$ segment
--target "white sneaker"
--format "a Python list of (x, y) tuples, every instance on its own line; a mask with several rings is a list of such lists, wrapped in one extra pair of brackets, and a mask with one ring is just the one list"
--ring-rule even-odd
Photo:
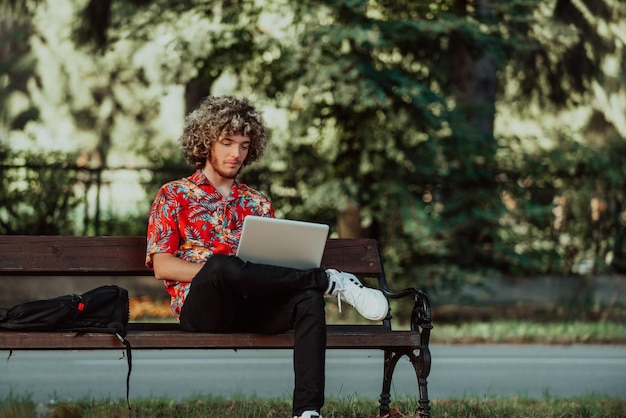
[(339, 310), (341, 313), (341, 301), (343, 300), (352, 306), (364, 317), (370, 320), (376, 321), (383, 320), (387, 315), (389, 307), (387, 300), (380, 290), (365, 287), (353, 274), (342, 272), (332, 269), (326, 270), (329, 281), (329, 287), (326, 293), (332, 296), (337, 296), (338, 300)]
[(305, 411), (302, 415), (298, 416), (294, 416), (294, 418), (322, 418), (322, 416), (316, 411)]

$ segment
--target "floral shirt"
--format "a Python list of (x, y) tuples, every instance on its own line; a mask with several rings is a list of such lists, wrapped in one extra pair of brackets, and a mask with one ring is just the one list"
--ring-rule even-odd
[[(192, 262), (204, 262), (213, 254), (235, 255), (238, 245), (244, 218), (249, 215), (273, 217), (274, 213), (270, 199), (261, 193), (236, 180), (228, 197), (224, 198), (199, 169), (192, 176), (167, 183), (161, 187), (152, 205), (148, 223), (146, 265), (152, 269), (152, 255), (156, 253), (171, 253), (184, 260)], [(165, 280), (164, 285), (171, 298), (171, 309), (178, 319), (189, 289), (190, 283)]]

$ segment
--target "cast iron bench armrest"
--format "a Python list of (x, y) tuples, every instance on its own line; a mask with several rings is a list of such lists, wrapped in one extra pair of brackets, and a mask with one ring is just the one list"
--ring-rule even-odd
[(375, 245), (378, 256), (378, 260), (381, 260), (380, 265), (380, 270), (378, 276), (378, 287), (385, 295), (389, 299), (400, 299), (408, 297), (412, 297), (414, 301), (411, 316), (411, 329), (420, 332), (425, 345), (428, 345), (430, 332), (432, 328), (432, 324), (430, 303), (426, 294), (420, 289), (415, 287), (407, 288), (397, 291), (391, 289), (388, 284), (382, 262), (382, 254), (379, 245), (374, 240), (372, 245)]

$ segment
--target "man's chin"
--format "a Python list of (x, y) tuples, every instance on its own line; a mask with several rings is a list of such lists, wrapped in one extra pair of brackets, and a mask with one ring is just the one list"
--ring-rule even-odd
[(241, 170), (241, 167), (237, 168), (239, 169), (233, 170), (219, 170), (218, 173), (221, 177), (229, 179), (235, 179)]

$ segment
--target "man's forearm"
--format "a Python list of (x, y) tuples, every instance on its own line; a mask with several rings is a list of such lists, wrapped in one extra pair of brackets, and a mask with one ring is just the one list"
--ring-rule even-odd
[(168, 280), (184, 282), (191, 282), (198, 272), (201, 270), (205, 263), (196, 263), (183, 260), (170, 253), (156, 253), (152, 257), (155, 278), (159, 280)]

